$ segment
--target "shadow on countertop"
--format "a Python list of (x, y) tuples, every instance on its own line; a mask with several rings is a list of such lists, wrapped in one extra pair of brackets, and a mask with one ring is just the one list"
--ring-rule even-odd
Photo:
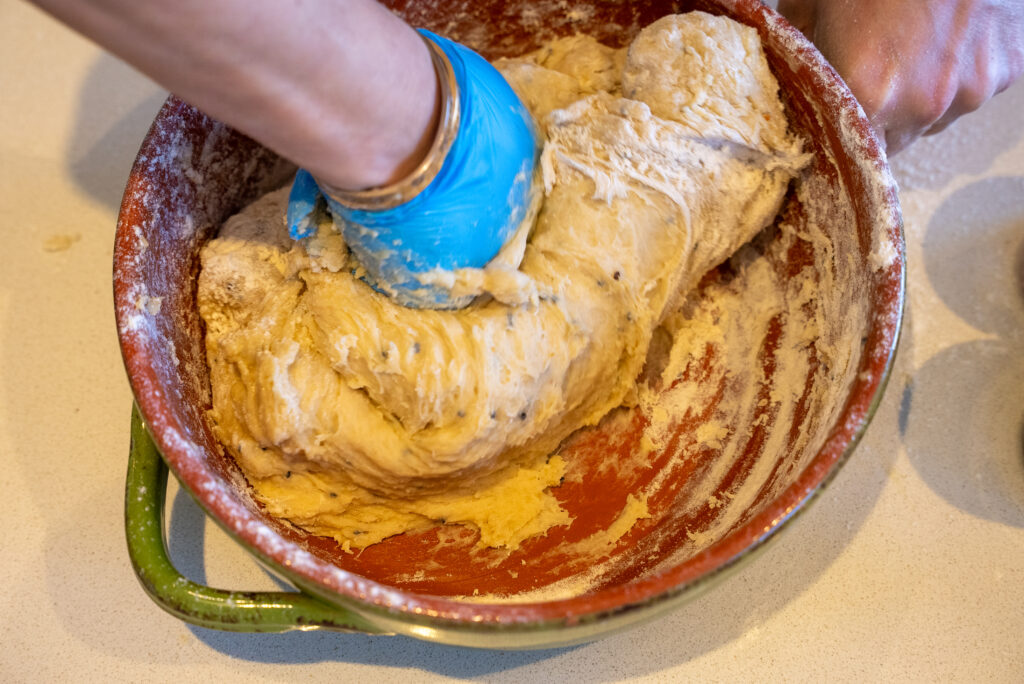
[(69, 174), (83, 191), (116, 213), (119, 209), (127, 178), (142, 141), (167, 95), (166, 91), (112, 55), (102, 53), (95, 61), (84, 80), (74, 126), (66, 152)]
[[(929, 359), (915, 374), (905, 429), (908, 457), (927, 485), (948, 503), (974, 516), (1024, 529), (1024, 309), (1024, 176), (1001, 176), (970, 183), (951, 194), (933, 214), (925, 230), (923, 248), (925, 273), (942, 304), (933, 308), (942, 315), (942, 305), (984, 337), (951, 346)], [(937, 320), (917, 320), (929, 335), (939, 337), (944, 333)]]

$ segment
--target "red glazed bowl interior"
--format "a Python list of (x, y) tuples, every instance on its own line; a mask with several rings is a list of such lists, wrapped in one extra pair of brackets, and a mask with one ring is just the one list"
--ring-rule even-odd
[[(356, 555), (343, 552), (333, 541), (305, 534), (264, 515), (249, 493), (244, 477), (214, 438), (206, 415), (210, 395), (201, 324), (195, 303), (198, 250), (226, 218), (266, 191), (286, 183), (295, 168), (261, 146), (172, 97), (161, 110), (142, 147), (128, 183), (119, 220), (115, 254), (115, 305), (125, 364), (140, 411), (172, 471), (217, 521), (251, 550), (315, 594), (342, 605), (449, 626), (569, 625), (626, 611), (680, 594), (722, 571), (773, 534), (831, 476), (856, 443), (878, 401), (896, 345), (903, 300), (903, 238), (896, 191), (884, 159), (853, 97), (815, 50), (798, 33), (756, 0), (709, 2), (576, 2), (568, 9), (545, 11), (546, 2), (406, 2), (387, 2), (411, 23), (462, 41), (490, 58), (519, 55), (556, 36), (584, 31), (613, 46), (626, 44), (641, 27), (665, 14), (693, 9), (728, 15), (759, 30), (793, 124), (815, 157), (788, 197), (781, 221), (820, 238), (800, 240), (774, 256), (773, 268), (786, 278), (811, 278), (821, 305), (845, 321), (833, 334), (846, 355), (826, 366), (811, 344), (792, 410), (783, 415), (769, 407), (737, 420), (723, 446), (710, 449), (694, 437), (704, 418), (721, 407), (717, 399), (675, 416), (673, 438), (645, 456), (645, 468), (609, 467), (635, 458), (647, 419), (640, 409), (620, 409), (595, 428), (576, 433), (560, 450), (574, 471), (556, 495), (576, 520), (511, 552), (476, 549), (472, 531), (443, 529), (391, 538)], [(582, 552), (580, 543), (613, 523), (629, 492), (648, 491), (650, 514), (607, 548)], [(781, 319), (764, 336), (755, 379), (768, 391), (786, 379), (776, 371), (773, 350), (787, 323)], [(712, 354), (687, 371), (687, 381), (730, 376), (743, 370), (715, 368), (723, 360)], [(695, 485), (715, 463), (721, 466), (709, 492), (721, 506), (694, 506)], [(539, 591), (577, 582), (581, 591), (547, 601)], [(516, 603), (459, 599), (476, 593), (524, 599)], [(829, 276), (806, 267), (828, 249)], [(728, 264), (704, 280), (707, 288), (731, 277)], [(767, 254), (782, 232), (776, 228), (758, 239)], [(879, 244), (889, 256), (879, 262)], [(750, 496), (732, 496), (743, 486)]]

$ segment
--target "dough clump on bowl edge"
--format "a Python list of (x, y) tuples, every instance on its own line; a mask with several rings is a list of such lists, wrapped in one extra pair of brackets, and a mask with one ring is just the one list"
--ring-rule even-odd
[(527, 56), (495, 63), (532, 112), (545, 139), (541, 160), (543, 199), (532, 233), (522, 243), (518, 270), (504, 262), (451, 274), (452, 286), (479, 295), (470, 307), (454, 311), (415, 310), (400, 306), (358, 278), (341, 236), (327, 223), (302, 243), (290, 240), (285, 225), (286, 188), (266, 195), (226, 222), (218, 237), (203, 248), (198, 297), (211, 373), (213, 425), (268, 513), (350, 548), (362, 548), (395, 534), (451, 523), (478, 529), (482, 546), (515, 549), (524, 540), (571, 521), (553, 493), (566, 471), (557, 447), (567, 436), (631, 400), (655, 330), (700, 278), (774, 220), (791, 179), (808, 162), (798, 138), (791, 133), (756, 31), (725, 18), (691, 13), (663, 18), (644, 29), (627, 49), (608, 48), (583, 35), (561, 39)]

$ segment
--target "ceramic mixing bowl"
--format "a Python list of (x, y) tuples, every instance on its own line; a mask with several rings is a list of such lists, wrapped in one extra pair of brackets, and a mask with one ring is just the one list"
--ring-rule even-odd
[[(129, 550), (142, 583), (160, 605), (189, 622), (224, 629), (258, 631), (322, 628), (397, 633), (454, 644), (507, 648), (545, 647), (582, 641), (625, 627), (677, 605), (739, 565), (773, 536), (820, 490), (854, 448), (880, 399), (897, 341), (904, 291), (903, 237), (897, 195), (887, 165), (854, 98), (819, 54), (800, 34), (757, 0), (689, 2), (521, 2), (508, 0), (444, 2), (386, 2), (409, 21), (465, 43), (491, 58), (521, 54), (556, 36), (584, 31), (611, 45), (625, 45), (641, 27), (667, 13), (697, 9), (729, 16), (759, 31), (794, 128), (805, 138), (814, 161), (794, 183), (777, 222), (734, 259), (707, 276), (687, 307), (715, 307), (714, 292), (728, 292), (758, 308), (765, 293), (737, 288), (747, 265), (759, 258), (780, 287), (779, 314), (768, 315), (743, 358), (711, 343), (674, 380), (654, 392), (654, 405), (618, 409), (598, 426), (579, 431), (560, 448), (572, 474), (555, 494), (575, 520), (510, 552), (477, 549), (471, 530), (442, 528), (390, 538), (357, 554), (345, 553), (334, 541), (307, 534), (264, 514), (236, 465), (216, 441), (207, 418), (210, 390), (200, 321), (195, 300), (199, 249), (224, 220), (259, 195), (288, 181), (294, 168), (267, 150), (173, 97), (166, 102), (144, 142), (127, 185), (118, 225), (114, 270), (116, 314), (124, 360), (136, 402), (126, 504)], [(208, 514), (252, 554), (300, 589), (296, 592), (249, 593), (214, 590), (183, 579), (166, 559), (161, 522), (166, 465)], [(631, 496), (643, 492), (649, 514), (599, 545), (586, 543), (612, 527)], [(785, 294), (799, 291), (823, 325), (798, 329)], [(715, 388), (693, 404), (668, 399), (683, 386)], [(648, 429), (658, 410), (668, 430), (652, 442)], [(712, 418), (719, 427), (710, 439), (705, 427)], [(782, 354), (794, 334), (804, 341)]]

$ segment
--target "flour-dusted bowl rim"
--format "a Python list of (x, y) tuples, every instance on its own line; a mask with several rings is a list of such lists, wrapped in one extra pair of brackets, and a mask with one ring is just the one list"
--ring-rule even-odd
[[(819, 448), (782, 491), (759, 504), (757, 512), (701, 552), (673, 565), (572, 598), (516, 603), (475, 602), (400, 588), (337, 566), (319, 547), (263, 513), (247, 494), (244, 478), (218, 445), (205, 416), (209, 401), (201, 323), (194, 303), (199, 248), (226, 217), (263, 192), (285, 181), (293, 168), (259, 145), (173, 97), (161, 109), (131, 171), (120, 212), (114, 258), (114, 292), (118, 333), (128, 377), (140, 411), (168, 466), (209, 515), (251, 552), (314, 596), (360, 613), (383, 628), (423, 638), (477, 646), (545, 646), (584, 640), (629, 624), (688, 599), (773, 537), (831, 478), (859, 440), (880, 399), (893, 360), (902, 316), (905, 277), (901, 218), (897, 192), (885, 159), (859, 106), (839, 77), (802, 35), (758, 0), (684, 3), (683, 7), (725, 14), (760, 31), (771, 64), (823, 167), (850, 196), (855, 210), (851, 230), (871, 231), (889, 242), (889, 258), (870, 273), (869, 307), (855, 377)], [(539, 40), (538, 29), (515, 12), (535, 4), (493, 3), (494, 14), (487, 13), (487, 3), (460, 4), (460, 13), (444, 4), (394, 2), (395, 8), (414, 24), (452, 35), (491, 56), (522, 51), (519, 43)], [(674, 3), (653, 4), (581, 2), (544, 28), (557, 34), (617, 25), (625, 32), (673, 9)]]

